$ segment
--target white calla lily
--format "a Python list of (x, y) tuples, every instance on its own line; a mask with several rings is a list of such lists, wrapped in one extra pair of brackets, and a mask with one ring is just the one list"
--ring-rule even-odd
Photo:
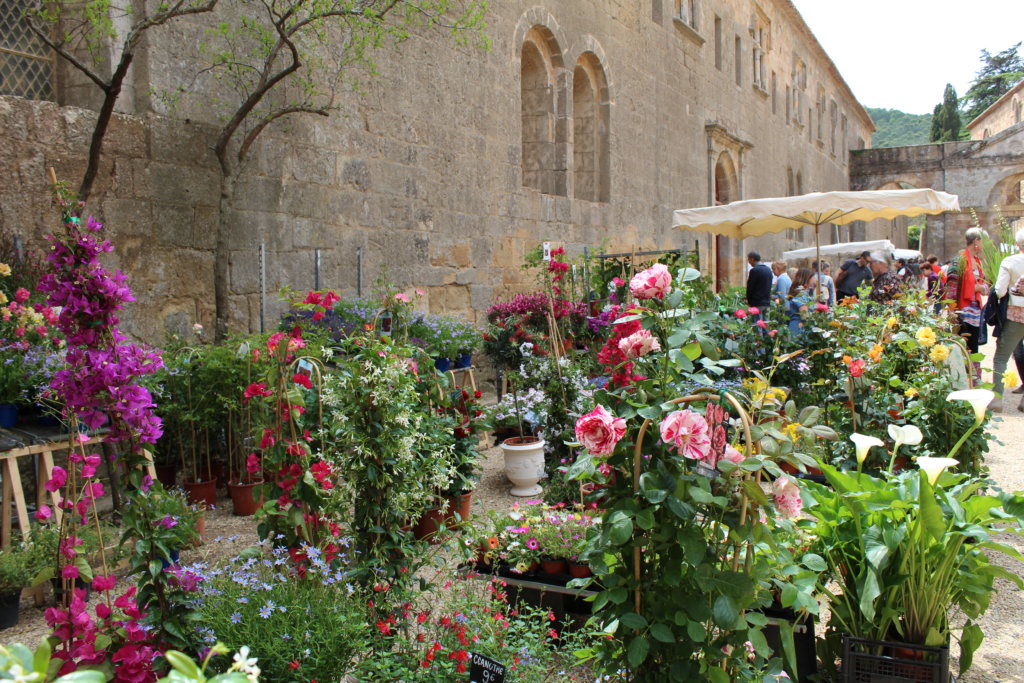
[(895, 448), (899, 448), (902, 445), (919, 445), (923, 439), (923, 435), (920, 429), (914, 425), (889, 425), (888, 429), (888, 433), (895, 443)]
[(858, 464), (858, 469), (862, 465), (871, 447), (880, 446), (884, 446), (884, 443), (876, 437), (871, 436), (858, 433), (852, 433), (849, 438), (855, 444), (856, 450), (856, 456)]
[(971, 389), (951, 392), (947, 397), (947, 401), (956, 401), (960, 400), (969, 402), (974, 410), (975, 416), (975, 424), (980, 425), (984, 419), (987, 406), (991, 403), (995, 396), (992, 391), (984, 389)]
[(939, 477), (944, 469), (957, 466), (960, 462), (954, 458), (942, 457), (934, 457), (922, 456), (917, 458), (917, 463), (921, 470), (925, 472), (931, 485), (935, 485)]

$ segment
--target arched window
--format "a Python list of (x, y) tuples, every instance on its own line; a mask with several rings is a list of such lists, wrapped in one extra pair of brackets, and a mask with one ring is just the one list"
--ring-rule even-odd
[(597, 56), (592, 52), (586, 52), (578, 59), (573, 75), (573, 155), (574, 193), (576, 198), (607, 203), (610, 196), (609, 108), (605, 75)]
[(1013, 112), (1014, 124), (1022, 122), (1022, 117), (1024, 117), (1024, 113), (1022, 113), (1022, 109), (1023, 109), (1021, 100), (1018, 98), (1014, 98), (1013, 105)]
[(522, 179), (523, 185), (547, 194), (566, 195), (566, 167), (565, 152), (568, 141), (564, 113), (558, 110), (560, 100), (556, 92), (559, 73), (562, 67), (561, 53), (552, 33), (542, 26), (534, 26), (527, 34), (522, 47), (521, 62)]

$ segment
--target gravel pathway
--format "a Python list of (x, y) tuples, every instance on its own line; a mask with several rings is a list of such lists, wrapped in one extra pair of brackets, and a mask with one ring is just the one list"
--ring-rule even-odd
[[(1019, 647), (1024, 640), (1024, 593), (1007, 581), (997, 577), (995, 581), (998, 591), (993, 597), (989, 610), (979, 623), (986, 636), (975, 656), (972, 668), (960, 679), (962, 683), (997, 683), (1024, 682), (1024, 648)], [(1016, 409), (1020, 396), (1008, 393), (1004, 403), (1004, 412), (994, 421), (991, 430), (996, 440), (992, 445), (987, 460), (991, 476), (1000, 488), (1007, 491), (1024, 491), (1024, 470), (1020, 467), (1021, 446), (1024, 442), (1024, 414)], [(996, 552), (990, 553), (993, 563), (1019, 575), (1024, 575), (1024, 564)], [(1011, 534), (1002, 534), (1000, 539), (1024, 553), (1024, 538)], [(983, 365), (990, 370), (995, 351), (995, 342), (982, 348), (987, 360)], [(992, 376), (986, 371), (985, 379), (989, 380)], [(956, 671), (958, 663), (951, 666)]]

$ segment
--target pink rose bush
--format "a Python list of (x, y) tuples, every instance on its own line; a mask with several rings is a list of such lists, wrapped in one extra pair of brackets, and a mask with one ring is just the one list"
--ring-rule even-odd
[(665, 417), (660, 426), (661, 437), (664, 442), (676, 448), (683, 457), (695, 460), (705, 460), (711, 451), (711, 441), (709, 427), (703, 416), (692, 410), (681, 410), (671, 413)]
[(672, 277), (666, 265), (656, 263), (649, 268), (634, 275), (630, 282), (630, 292), (638, 299), (661, 299), (672, 290)]
[(576, 437), (592, 455), (601, 456), (607, 456), (613, 452), (616, 445), (622, 438), (625, 432), (625, 420), (614, 416), (602, 406), (598, 405), (594, 410), (578, 419), (575, 426)]
[(775, 505), (780, 512), (786, 517), (792, 518), (800, 516), (802, 509), (802, 501), (800, 488), (793, 479), (786, 475), (782, 475), (776, 479), (773, 485), (773, 497)]
[(659, 340), (646, 330), (641, 330), (619, 340), (619, 350), (630, 360), (634, 360), (647, 354), (653, 351), (659, 351), (661, 348)]

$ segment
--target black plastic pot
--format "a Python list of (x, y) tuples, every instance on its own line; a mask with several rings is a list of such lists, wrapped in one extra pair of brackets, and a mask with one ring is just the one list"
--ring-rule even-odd
[(952, 680), (949, 671), (949, 646), (937, 647), (925, 646), (899, 642), (869, 640), (844, 636), (843, 642), (842, 679), (845, 683), (871, 683), (884, 680), (888, 683), (948, 683)]
[(0, 592), (0, 630), (6, 629), (15, 626), (19, 623), (19, 607), (21, 590), (17, 589), (13, 591)]

